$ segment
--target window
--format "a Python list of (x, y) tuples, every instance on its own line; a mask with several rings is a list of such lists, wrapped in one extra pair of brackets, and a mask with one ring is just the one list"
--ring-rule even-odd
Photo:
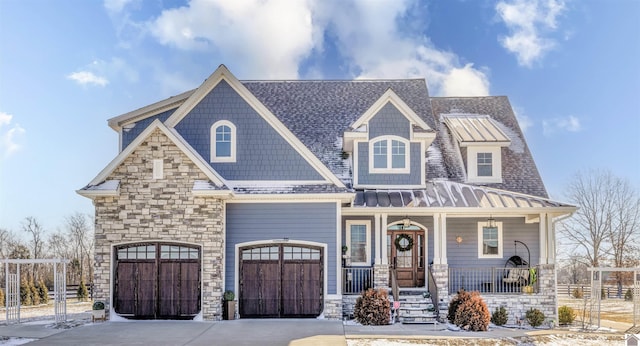
[(390, 138), (384, 138), (377, 140), (372, 140), (370, 146), (370, 173), (409, 173), (409, 156), (407, 152), (408, 141), (401, 139), (398, 136), (398, 139)]
[(503, 258), (502, 226), (502, 222), (494, 222), (494, 225), (491, 225), (487, 222), (478, 222), (478, 258)]
[(348, 248), (347, 253), (350, 257), (351, 263), (353, 265), (371, 265), (370, 260), (371, 252), (369, 244), (370, 244), (370, 221), (347, 221), (346, 226), (347, 229), (346, 234), (346, 245)]
[(211, 130), (211, 162), (236, 162), (236, 128), (231, 122), (224, 120), (213, 123)]
[(502, 183), (502, 178), (501, 147), (495, 146), (467, 146), (467, 182), (474, 183)]
[(477, 177), (492, 177), (492, 153), (477, 153)]

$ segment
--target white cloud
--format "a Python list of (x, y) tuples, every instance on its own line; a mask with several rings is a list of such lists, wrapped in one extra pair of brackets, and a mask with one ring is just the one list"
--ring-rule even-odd
[[(354, 78), (427, 78), (432, 94), (448, 96), (476, 96), (489, 94), (489, 83), (486, 70), (475, 68), (471, 63), (460, 63), (457, 55), (451, 52), (440, 50), (433, 46), (428, 38), (412, 28), (402, 26), (411, 26), (415, 18), (426, 14), (416, 10), (414, 1), (344, 2), (336, 0), (317, 1), (253, 0), (246, 1), (204, 0), (192, 0), (185, 6), (166, 10), (147, 24), (150, 32), (160, 43), (181, 49), (215, 53), (220, 62), (242, 67), (240, 73), (251, 78), (271, 78), (276, 79), (299, 78), (301, 65), (309, 58), (322, 59), (325, 47), (324, 37), (328, 36), (335, 40), (336, 49), (344, 62), (344, 67)], [(320, 69), (311, 65), (305, 73), (318, 78)]]
[(531, 67), (534, 62), (538, 61), (550, 50), (557, 44), (554, 39), (544, 37), (544, 33), (554, 32), (557, 28), (557, 19), (565, 9), (565, 4), (563, 0), (515, 0), (511, 1), (502, 1), (497, 4), (495, 8), (498, 15), (510, 31), (510, 35), (501, 37), (500, 36), (499, 41), (506, 50), (516, 55), (518, 62), (521, 66)]
[(548, 119), (543, 120), (543, 133), (545, 136), (549, 136), (556, 132), (578, 132), (582, 130), (579, 118), (572, 116), (568, 116), (568, 117)]
[(311, 53), (315, 45), (311, 8), (307, 1), (288, 1), (284, 0), (264, 1), (260, 0), (240, 1), (212, 0), (214, 1), (192, 0), (187, 6), (163, 11), (161, 15), (150, 24), (150, 30), (160, 43), (186, 50), (215, 50), (223, 61), (232, 61), (245, 68), (245, 72), (253, 78), (298, 78), (298, 65)]
[(26, 131), (18, 124), (13, 125), (11, 124), (13, 117), (12, 115), (2, 112), (0, 112), (0, 153), (2, 156), (2, 158), (6, 158), (10, 156), (16, 152), (22, 147), (21, 142)]
[(98, 76), (93, 73), (89, 71), (78, 71), (80, 72), (75, 72), (68, 75), (67, 78), (76, 82), (81, 85), (91, 85), (104, 86), (108, 84), (108, 80), (106, 78)]

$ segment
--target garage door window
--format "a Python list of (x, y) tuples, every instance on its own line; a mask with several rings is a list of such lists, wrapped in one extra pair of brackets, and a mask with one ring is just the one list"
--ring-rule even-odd
[(320, 250), (318, 249), (307, 248), (301, 247), (297, 247), (285, 246), (283, 250), (284, 254), (284, 260), (320, 260)]
[(139, 246), (124, 248), (119, 249), (117, 255), (119, 259), (155, 259), (156, 253), (156, 248), (153, 244), (149, 246)]
[(242, 260), (279, 260), (279, 247), (275, 246), (270, 247), (263, 247), (248, 249), (242, 251)]
[(161, 259), (199, 259), (199, 253), (198, 249), (186, 247), (169, 245), (161, 245)]

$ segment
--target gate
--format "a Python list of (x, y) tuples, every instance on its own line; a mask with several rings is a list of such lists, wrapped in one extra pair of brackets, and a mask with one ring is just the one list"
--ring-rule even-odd
[[(0, 260), (5, 266), (6, 308), (6, 318), (7, 324), (13, 324), (20, 323), (20, 309), (21, 305), (20, 296), (20, 264), (53, 264), (54, 272), (54, 305), (55, 323), (66, 322), (66, 265), (70, 261), (65, 259), (4, 259)], [(58, 273), (58, 265), (62, 266), (62, 273)], [(11, 269), (12, 265), (15, 265), (15, 273)]]

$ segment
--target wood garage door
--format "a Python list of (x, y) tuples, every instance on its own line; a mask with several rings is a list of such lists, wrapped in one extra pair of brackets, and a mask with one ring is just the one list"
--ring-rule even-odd
[(322, 312), (323, 302), (323, 256), (321, 248), (308, 246), (284, 244), (270, 244), (241, 249), (240, 272), (239, 312), (242, 317), (263, 318), (296, 317), (316, 317)]
[(140, 319), (192, 319), (200, 310), (200, 252), (198, 247), (163, 243), (146, 243), (144, 244), (130, 244), (116, 248), (116, 264), (114, 290), (114, 310), (121, 316)]

